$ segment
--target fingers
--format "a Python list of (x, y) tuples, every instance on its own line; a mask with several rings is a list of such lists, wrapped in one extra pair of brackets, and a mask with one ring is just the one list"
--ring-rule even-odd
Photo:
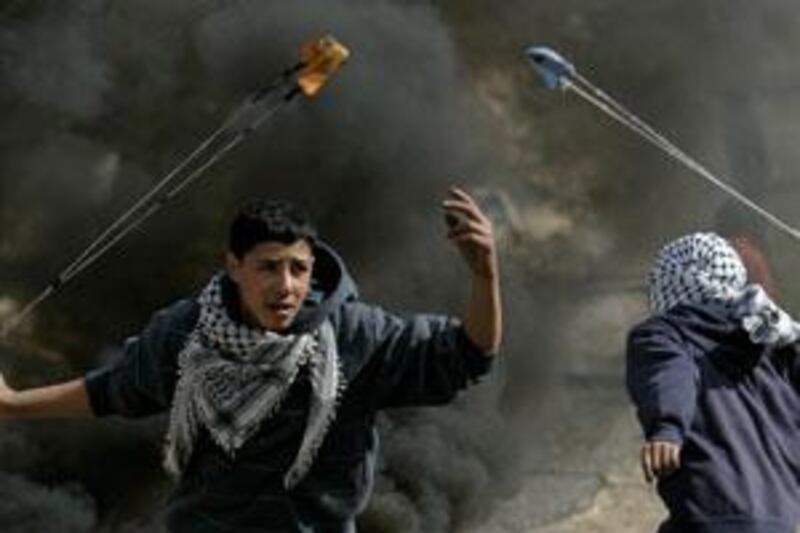
[(449, 188), (448, 192), (451, 198), (455, 199), (471, 204), (476, 208), (478, 208), (477, 204), (471, 196), (462, 189), (455, 186)]
[(463, 215), (468, 219), (477, 222), (488, 224), (489, 221), (473, 198), (461, 189), (456, 187), (451, 187), (448, 192), (448, 197), (442, 203), (443, 208), (447, 211)]
[(489, 257), (493, 249), (493, 240), (489, 237), (482, 237), (471, 234), (465, 234), (459, 236), (450, 238), (451, 242), (461, 247), (466, 245), (474, 248), (476, 252)]
[(446, 211), (446, 217), (450, 217), (448, 224), (447, 238), (452, 242), (460, 246), (475, 246), (484, 253), (492, 253), (494, 246), (494, 237), (492, 227), (488, 220), (476, 220), (462, 216), (455, 216), (450, 215), (450, 211)]
[(671, 442), (661, 441), (652, 441), (644, 444), (642, 448), (640, 457), (642, 470), (646, 481), (650, 484), (657, 479), (670, 474), (677, 470), (680, 466), (680, 445)]
[(668, 448), (668, 458), (667, 465), (668, 473), (671, 473), (679, 469), (681, 465), (680, 458), (680, 446), (672, 444)]
[(448, 228), (447, 236), (451, 243), (456, 245), (473, 273), (482, 278), (496, 280), (498, 271), (493, 230), (491, 222), (483, 212), (473, 198), (461, 189), (453, 186), (448, 192), (447, 196), (441, 203)]
[(487, 226), (489, 225), (489, 221), (482, 212), (481, 212), (468, 203), (457, 200), (453, 200), (445, 199), (441, 204), (446, 214), (446, 215), (459, 222), (464, 222), (468, 221)]
[(448, 238), (454, 239), (466, 234), (472, 234), (478, 236), (491, 236), (492, 232), (490, 227), (484, 224), (470, 220), (460, 219), (448, 227)]
[(652, 457), (650, 443), (646, 443), (641, 450), (641, 465), (645, 480), (648, 484), (653, 482), (655, 475), (653, 470)]
[(480, 210), (470, 197), (468, 200), (456, 199), (451, 192), (451, 197), (441, 202), (445, 213), (445, 217), (448, 222), (448, 238), (454, 238), (467, 233), (483, 236), (491, 236), (493, 232), (491, 221)]

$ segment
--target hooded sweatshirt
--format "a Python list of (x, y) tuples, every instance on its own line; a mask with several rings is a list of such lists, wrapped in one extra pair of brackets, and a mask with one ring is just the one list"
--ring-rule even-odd
[[(325, 244), (315, 247), (315, 265), (310, 293), (287, 333), (302, 333), (314, 330), (327, 318), (334, 327), (345, 389), (334, 420), (308, 474), (292, 489), (283, 488), (283, 477), (295, 457), (305, 431), (311, 388), (307, 375), (302, 369), (277, 413), (263, 421), (258, 431), (231, 457), (217, 447), (206, 433), (202, 433), (187, 467), (172, 496), (167, 511), (167, 528), (174, 533), (269, 532), (340, 533), (355, 531), (355, 518), (366, 506), (373, 483), (378, 441), (375, 425), (375, 414), (383, 408), (445, 404), (453, 399), (456, 393), (488, 372), (492, 360), (472, 344), (457, 321), (443, 316), (419, 315), (401, 318), (359, 301), (356, 288), (339, 257)], [(198, 318), (199, 306), (194, 298), (181, 300), (155, 314), (141, 334), (127, 340), (120, 359), (85, 376), (91, 406), (96, 416), (113, 415), (139, 417), (169, 411), (178, 376), (178, 356)], [(229, 279), (223, 285), (223, 300), (232, 318), (239, 320), (237, 290)]]
[(736, 320), (723, 310), (712, 306), (679, 305), (636, 326), (629, 336), (627, 358), (627, 385), (647, 440), (668, 441), (682, 445), (679, 470), (658, 480), (658, 490), (669, 511), (669, 518), (659, 531), (673, 533), (796, 533), (800, 520), (800, 361), (793, 346), (776, 349), (754, 344)]

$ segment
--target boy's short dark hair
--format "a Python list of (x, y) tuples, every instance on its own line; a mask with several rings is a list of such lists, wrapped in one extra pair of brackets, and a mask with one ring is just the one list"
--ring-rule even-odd
[(240, 208), (230, 227), (228, 245), (229, 250), (240, 260), (245, 254), (262, 242), (274, 241), (286, 244), (291, 244), (299, 240), (306, 240), (311, 247), (315, 244), (317, 237), (316, 228), (307, 213), (296, 205), (286, 201), (273, 201), (255, 200), (247, 203)]

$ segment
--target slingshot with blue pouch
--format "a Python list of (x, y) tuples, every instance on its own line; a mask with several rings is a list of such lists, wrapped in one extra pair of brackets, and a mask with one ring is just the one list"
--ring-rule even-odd
[(525, 56), (548, 88), (571, 91), (615, 120), (630, 129), (674, 159), (749, 209), (755, 212), (775, 228), (800, 242), (800, 230), (794, 228), (716, 176), (693, 158), (680, 149), (652, 127), (581, 75), (573, 65), (553, 49), (542, 46), (530, 46), (524, 50)]
[(131, 232), (173, 200), (192, 183), (200, 178), (206, 170), (243, 141), (253, 132), (271, 118), (276, 112), (298, 96), (314, 97), (349, 57), (349, 50), (330, 35), (301, 44), (298, 64), (287, 69), (274, 81), (246, 98), (242, 104), (232, 112), (219, 128), (210, 135), (190, 154), (108, 227), (80, 254), (50, 282), (38, 296), (29, 302), (18, 312), (7, 319), (0, 330), (0, 340), (4, 340), (40, 304), (72, 280)]

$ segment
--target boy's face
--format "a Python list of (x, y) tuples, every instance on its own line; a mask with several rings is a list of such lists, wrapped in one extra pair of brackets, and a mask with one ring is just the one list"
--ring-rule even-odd
[(238, 286), (243, 318), (252, 325), (271, 331), (281, 331), (290, 326), (301, 307), (309, 290), (314, 259), (311, 247), (306, 240), (302, 239), (291, 244), (269, 241), (260, 243), (250, 250), (240, 259), (229, 251), (226, 254), (226, 268), (230, 277)]

